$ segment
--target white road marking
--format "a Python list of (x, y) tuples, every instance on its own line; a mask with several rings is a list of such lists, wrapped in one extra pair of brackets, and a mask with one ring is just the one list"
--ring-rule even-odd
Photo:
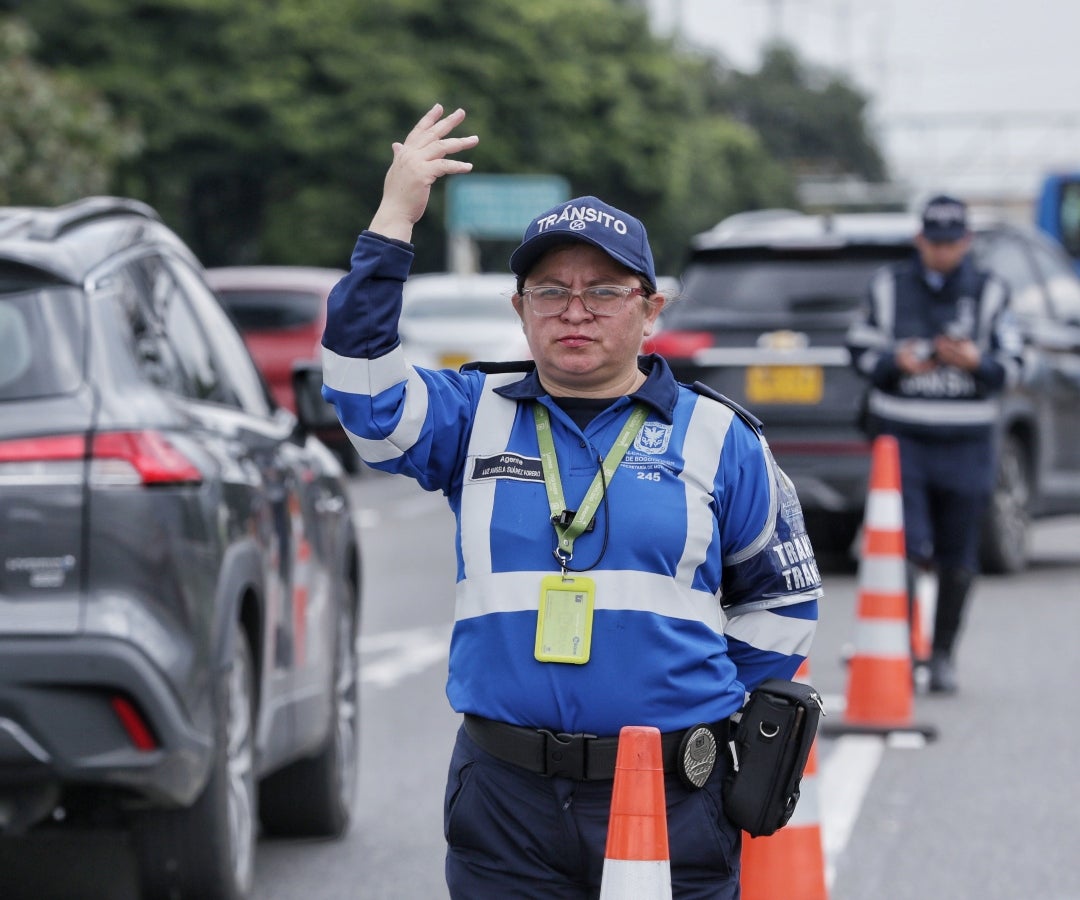
[(417, 674), (448, 656), (451, 625), (434, 625), (367, 636), (362, 635), (359, 644), (361, 659), (361, 681), (374, 684), (384, 688), (392, 687), (407, 677)]
[(846, 847), (870, 783), (883, 755), (885, 743), (882, 737), (870, 735), (845, 735), (836, 739), (834, 746), (821, 765), (820, 788), (823, 846), (826, 864), (826, 882), (830, 890), (835, 876), (836, 860)]

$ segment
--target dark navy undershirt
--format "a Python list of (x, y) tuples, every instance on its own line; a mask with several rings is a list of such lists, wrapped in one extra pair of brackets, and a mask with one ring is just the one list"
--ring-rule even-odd
[(570, 417), (582, 432), (590, 422), (619, 398), (588, 398), (564, 396), (551, 396), (552, 401)]

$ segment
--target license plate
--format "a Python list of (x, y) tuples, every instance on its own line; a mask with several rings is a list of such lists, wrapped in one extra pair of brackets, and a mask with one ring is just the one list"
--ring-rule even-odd
[(817, 404), (821, 402), (823, 391), (823, 369), (819, 366), (749, 366), (746, 372), (746, 395), (749, 402), (764, 403)]
[(471, 361), (471, 356), (463, 353), (445, 353), (440, 355), (440, 360), (441, 368), (455, 370), (459, 369), (461, 365)]

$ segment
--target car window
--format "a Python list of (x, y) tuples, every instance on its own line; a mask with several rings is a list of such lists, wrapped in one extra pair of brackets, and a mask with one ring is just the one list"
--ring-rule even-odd
[(271, 406), (265, 385), (243, 341), (211, 290), (198, 274), (178, 260), (170, 262), (172, 269), (194, 309), (205, 326), (205, 330), (220, 376), (230, 384), (230, 393), (244, 410), (254, 415), (267, 416), (271, 415)]
[(200, 325), (189, 305), (184, 292), (172, 268), (159, 256), (145, 258), (142, 263), (147, 272), (151, 289), (152, 314), (162, 323), (165, 338), (175, 354), (184, 375), (183, 392), (194, 399), (231, 403), (232, 397), (227, 385), (222, 383), (215, 365), (207, 333)]
[(736, 259), (692, 263), (683, 275), (683, 299), (672, 307), (673, 316), (681, 311), (685, 300), (690, 306), (707, 306), (757, 315), (762, 313), (809, 314), (855, 310), (860, 304), (874, 272), (896, 257), (876, 254), (870, 256), (848, 257), (829, 256), (825, 257)]
[(218, 289), (217, 294), (232, 316), (238, 327), (244, 330), (272, 331), (302, 327), (314, 323), (318, 318), (325, 300), (320, 294), (295, 290), (241, 289)]
[(0, 295), (0, 400), (39, 398), (71, 393), (83, 382), (85, 310), (80, 291), (66, 286), (44, 285)]
[(110, 295), (120, 308), (135, 361), (144, 378), (166, 390), (187, 398), (236, 406), (238, 402), (231, 384), (221, 377), (221, 369), (214, 359), (206, 330), (201, 326), (180, 283), (166, 261), (159, 255), (137, 258), (99, 280), (98, 287)]
[(1069, 262), (1058, 253), (1039, 243), (1033, 243), (1032, 252), (1037, 267), (1046, 284), (1052, 306), (1058, 318), (1080, 323), (1080, 280), (1075, 275)]
[(164, 334), (164, 325), (156, 315), (148, 299), (150, 291), (149, 272), (137, 262), (128, 264), (100, 278), (96, 288), (119, 309), (123, 336), (130, 349), (131, 355), (141, 376), (154, 385), (176, 394), (187, 395), (186, 377), (176, 353)]
[(973, 250), (976, 263), (989, 269), (1001, 277), (1010, 286), (1012, 307), (1016, 314), (1025, 317), (1042, 317), (1047, 315), (1045, 295), (1031, 259), (1021, 242), (1013, 236), (1001, 233), (981, 236), (976, 240)]

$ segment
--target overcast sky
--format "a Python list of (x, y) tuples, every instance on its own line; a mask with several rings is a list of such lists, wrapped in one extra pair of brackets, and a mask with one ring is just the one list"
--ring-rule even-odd
[(1005, 0), (999, 4), (978, 0), (648, 0), (655, 30), (666, 35), (676, 30), (689, 42), (715, 51), (740, 69), (756, 70), (762, 44), (777, 33), (796, 47), (803, 58), (848, 72), (873, 101), (872, 116), (894, 169), (915, 182), (950, 180), (969, 186), (986, 183), (1015, 191), (1033, 185), (1042, 169), (1067, 165), (1080, 167), (1080, 0)]

